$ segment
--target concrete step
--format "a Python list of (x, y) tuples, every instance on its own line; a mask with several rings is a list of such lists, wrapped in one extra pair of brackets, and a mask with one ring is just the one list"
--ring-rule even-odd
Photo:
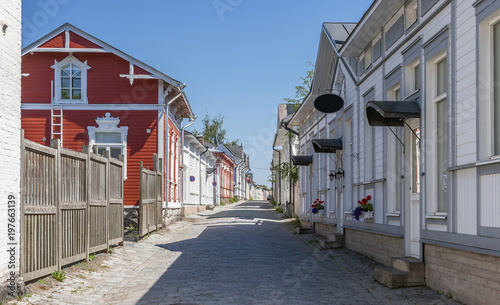
[(321, 248), (326, 249), (333, 249), (340, 248), (344, 247), (344, 243), (340, 243), (335, 241), (327, 240), (319, 240), (319, 244)]
[(315, 232), (314, 228), (308, 227), (299, 227), (295, 229), (298, 234), (311, 234), (315, 233)]
[(392, 267), (380, 266), (376, 266), (374, 272), (374, 279), (380, 283), (387, 286), (387, 287), (392, 288), (404, 287), (406, 283), (409, 273), (402, 271)]
[(400, 257), (396, 258), (392, 258), (392, 267), (378, 266), (375, 269), (375, 280), (391, 288), (421, 286), (425, 284), (425, 264), (414, 258), (404, 257)]
[(328, 236), (328, 240), (331, 241), (344, 245), (345, 243), (345, 236), (341, 234), (337, 233), (333, 233), (335, 234), (329, 234)]
[(407, 282), (413, 286), (423, 285), (425, 282), (425, 264), (419, 260), (415, 258), (409, 257), (402, 257), (398, 258), (392, 258), (392, 266), (397, 269), (409, 273), (408, 277)]

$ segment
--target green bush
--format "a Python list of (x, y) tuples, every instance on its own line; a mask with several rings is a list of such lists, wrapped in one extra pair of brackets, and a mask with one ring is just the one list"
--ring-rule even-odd
[(238, 198), (236, 197), (232, 197), (229, 199), (229, 203), (234, 203), (238, 202)]

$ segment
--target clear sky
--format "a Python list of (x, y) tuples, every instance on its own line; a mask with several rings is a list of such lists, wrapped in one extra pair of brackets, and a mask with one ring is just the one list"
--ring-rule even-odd
[(239, 139), (249, 156), (256, 183), (270, 185), (268, 180), (272, 151), (272, 144), (276, 127), (277, 104), (282, 103), (284, 98), (293, 98), (295, 94), (294, 87), (300, 83), (300, 79), (309, 68), (307, 62), (315, 62), (322, 22), (358, 22), (373, 0), (346, 1), (317, 0), (142, 0), (23, 0), (23, 47), (67, 22), (180, 81), (187, 83), (186, 92), (194, 113), (198, 116), (197, 123), (190, 128), (202, 129), (201, 121), (207, 112), (212, 116), (222, 113), (228, 140)]

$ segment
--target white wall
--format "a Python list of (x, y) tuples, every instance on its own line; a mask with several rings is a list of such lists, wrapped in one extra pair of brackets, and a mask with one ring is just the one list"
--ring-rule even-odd
[[(0, 221), (2, 225), (0, 233), (0, 286), (7, 280), (9, 256), (7, 250), (8, 237), (7, 232), (7, 203), (9, 194), (13, 194), (16, 198), (16, 233), (19, 232), (20, 174), (20, 129), (21, 71), (21, 0), (2, 0), (0, 7), (0, 107), (1, 111), (0, 120), (0, 166)], [(2, 31), (2, 23), (8, 25), (4, 34)], [(20, 266), (17, 258), (16, 268)], [(17, 247), (17, 257), (19, 253), (19, 247)], [(18, 234), (15, 239), (19, 240)]]

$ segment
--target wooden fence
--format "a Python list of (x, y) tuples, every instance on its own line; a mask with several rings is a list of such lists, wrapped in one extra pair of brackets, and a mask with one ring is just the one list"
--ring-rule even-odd
[(162, 186), (163, 182), (161, 169), (162, 167), (162, 160), (157, 158), (156, 153), (154, 156), (154, 166), (153, 170), (149, 170), (143, 167), (143, 161), (140, 162), (140, 183), (139, 228), (139, 236), (143, 236), (153, 231), (161, 228), (162, 224)]
[(90, 253), (107, 249), (111, 245), (123, 242), (123, 161), (112, 159), (106, 153), (104, 157), (91, 152), (88, 146), (84, 146), (83, 153), (61, 148), (59, 139), (53, 139), (48, 147), (23, 139), (22, 143), (21, 216), (21, 275), (26, 281), (47, 275), (67, 264), (86, 259)]

